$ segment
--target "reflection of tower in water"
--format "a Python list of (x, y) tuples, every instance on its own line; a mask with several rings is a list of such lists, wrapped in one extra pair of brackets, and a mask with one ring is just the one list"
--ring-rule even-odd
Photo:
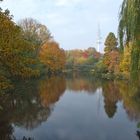
[(98, 96), (97, 99), (98, 97), (97, 102), (97, 116), (99, 117), (100, 114), (99, 114), (101, 106), (102, 94), (102, 88), (98, 88), (96, 92)]

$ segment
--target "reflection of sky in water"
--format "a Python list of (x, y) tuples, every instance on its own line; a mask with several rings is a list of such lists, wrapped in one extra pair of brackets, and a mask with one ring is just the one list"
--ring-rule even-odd
[(90, 140), (138, 140), (136, 133), (137, 129), (136, 128), (136, 123), (134, 122), (130, 122), (124, 109), (123, 108), (122, 102), (118, 102), (117, 105), (117, 110), (115, 115), (110, 119), (105, 112), (104, 107), (104, 98), (102, 95), (102, 90), (100, 89), (95, 92), (96, 93), (89, 94), (87, 91), (83, 90), (82, 91), (66, 90), (65, 92), (58, 102), (56, 103), (53, 111), (47, 121), (43, 123), (35, 129), (27, 131), (23, 129), (16, 127), (15, 130), (15, 134), (18, 138), (23, 136), (23, 135), (27, 136), (34, 137), (35, 140)]

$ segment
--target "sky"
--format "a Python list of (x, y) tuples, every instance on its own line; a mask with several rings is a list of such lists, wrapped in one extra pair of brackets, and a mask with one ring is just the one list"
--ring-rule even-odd
[(89, 47), (95, 47), (97, 50), (98, 28), (100, 26), (101, 41), (102, 43), (100, 46), (100, 52), (103, 52), (105, 38), (106, 38), (109, 32), (114, 32), (117, 37), (117, 32), (119, 17), (119, 11), (123, 0), (4, 0), (0, 5), (1, 6), (3, 10), (8, 8), (13, 16), (14, 16), (14, 20), (17, 22), (22, 19), (27, 18), (33, 18), (37, 20), (41, 23), (46, 25), (52, 34), (54, 38), (60, 45), (60, 47), (66, 50), (75, 49), (86, 49)]

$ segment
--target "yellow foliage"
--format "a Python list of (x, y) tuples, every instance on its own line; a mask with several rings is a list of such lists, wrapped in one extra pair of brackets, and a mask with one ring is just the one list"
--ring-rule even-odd
[(129, 46), (125, 46), (124, 50), (120, 64), (120, 71), (124, 73), (124, 74), (128, 76), (130, 72), (130, 68), (131, 58), (131, 53), (132, 47), (130, 43)]
[(54, 72), (58, 70), (62, 70), (64, 68), (65, 64), (65, 54), (64, 50), (59, 48), (59, 46), (56, 42), (52, 41), (48, 41), (48, 42), (44, 44), (41, 48), (39, 56), (40, 57), (40, 61), (47, 66), (47, 67), (50, 71)]
[(21, 29), (13, 22), (8, 10), (4, 12), (3, 13), (0, 9), (0, 90), (2, 89), (6, 89), (11, 85), (10, 82), (11, 77), (20, 77), (25, 78), (36, 75), (38, 74), (38, 70), (33, 70), (31, 66), (34, 62), (33, 57), (32, 59), (31, 54), (34, 50), (34, 46), (24, 39), (22, 35)]
[(62, 77), (52, 77), (50, 78), (46, 80), (46, 79), (41, 81), (39, 85), (40, 85), (39, 88), (39, 93), (42, 105), (45, 107), (47, 107), (52, 104), (53, 104), (59, 100), (60, 96), (64, 93), (66, 86), (66, 82), (64, 78)]

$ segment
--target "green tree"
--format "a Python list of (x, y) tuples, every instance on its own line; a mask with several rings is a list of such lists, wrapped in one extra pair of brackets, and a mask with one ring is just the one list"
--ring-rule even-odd
[(107, 52), (111, 51), (117, 48), (115, 47), (118, 45), (117, 38), (116, 38), (114, 33), (110, 32), (106, 39), (104, 44), (105, 44), (106, 47), (105, 47), (104, 51)]
[(125, 44), (129, 44), (129, 42), (132, 42), (133, 46), (132, 44), (131, 62), (131, 72), (137, 73), (139, 69), (140, 65), (140, 61), (139, 63), (140, 57), (140, 0), (123, 0), (123, 1), (120, 13), (120, 20), (118, 32), (119, 32), (120, 47), (122, 51), (124, 48)]

